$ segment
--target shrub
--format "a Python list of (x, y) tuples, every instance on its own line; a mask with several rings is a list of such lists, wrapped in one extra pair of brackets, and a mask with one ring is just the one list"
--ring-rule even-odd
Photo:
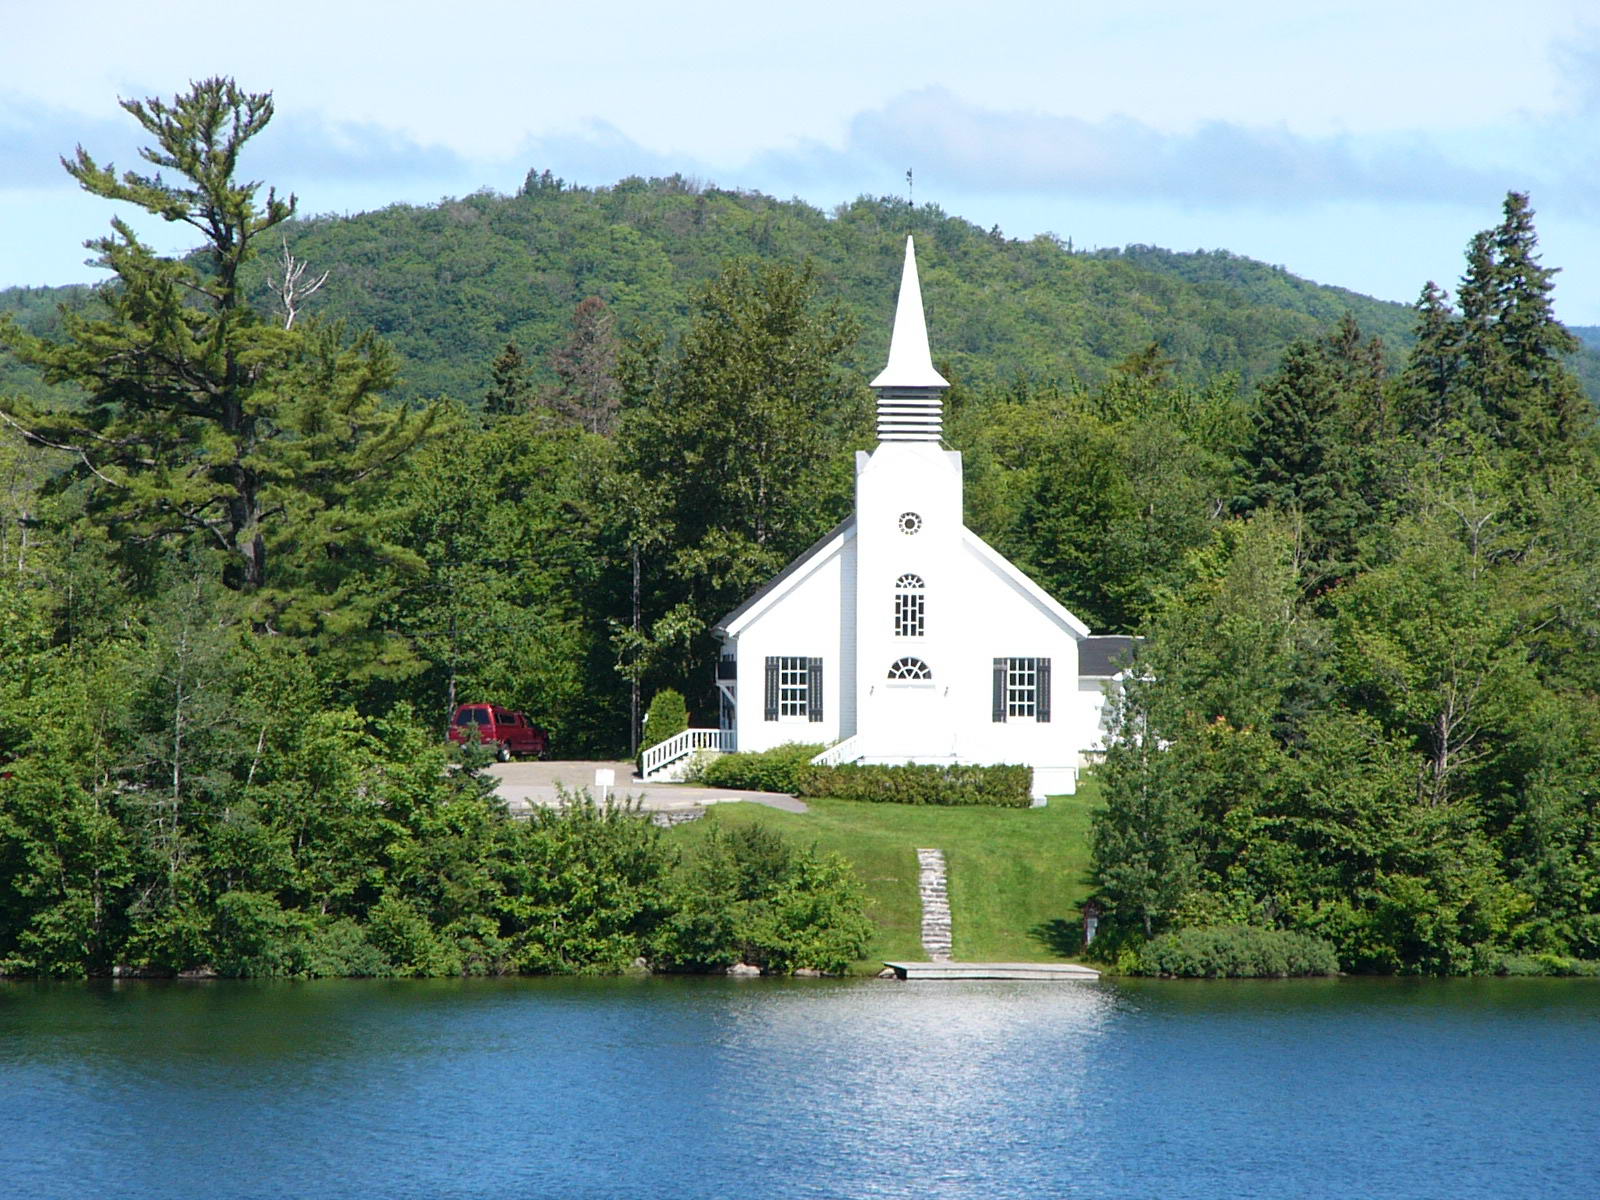
[(985, 805), (1007, 807), (1029, 807), (1032, 801), (1032, 767), (1014, 765), (986, 766), (962, 765), (870, 765), (848, 764), (832, 767), (809, 767), (798, 774), (796, 794), (861, 801), (923, 805)]
[(689, 728), (689, 718), (684, 697), (680, 692), (669, 688), (656, 693), (648, 707), (643, 734), (643, 745), (650, 746), (665, 741)]
[(1600, 961), (1578, 959), (1550, 953), (1537, 953), (1529, 955), (1503, 955), (1494, 961), (1492, 968), (1494, 974), (1505, 976), (1583, 976), (1592, 977), (1600, 975)]
[(633, 804), (598, 806), (585, 795), (562, 794), (562, 806), (536, 808), (513, 830), (512, 859), (501, 881), (505, 899), (500, 919), (509, 969), (528, 974), (603, 974), (623, 972), (645, 950), (658, 925), (670, 912), (667, 890), (673, 859), (659, 829)]
[(686, 857), (673, 884), (673, 910), (658, 930), (652, 955), (654, 966), (667, 970), (716, 970), (740, 961), (761, 967), (766, 974), (786, 974), (806, 967), (837, 975), (866, 952), (872, 926), (865, 916), (865, 892), (848, 863), (838, 854), (819, 855), (814, 848), (797, 847), (777, 833), (759, 826), (724, 827), (714, 823), (705, 839)]
[(1339, 966), (1334, 947), (1324, 940), (1298, 932), (1242, 926), (1221, 926), (1185, 929), (1160, 936), (1145, 944), (1139, 954), (1135, 974), (1187, 978), (1222, 978), (1281, 977), (1338, 974)]
[(824, 748), (820, 745), (791, 743), (765, 751), (722, 755), (711, 758), (697, 773), (696, 781), (712, 787), (796, 794), (803, 771), (808, 770), (811, 759)]

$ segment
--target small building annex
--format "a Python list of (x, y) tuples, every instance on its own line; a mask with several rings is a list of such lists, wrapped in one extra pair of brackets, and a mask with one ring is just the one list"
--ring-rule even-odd
[(1133, 638), (1093, 636), (1082, 622), (963, 524), (963, 460), (941, 444), (943, 380), (931, 361), (913, 242), (908, 238), (887, 366), (871, 383), (877, 394), (877, 447), (857, 454), (855, 512), (713, 628), (723, 645), (718, 670), (722, 731), (715, 746), (751, 752), (793, 742), (827, 743), (819, 763), (1031, 764), (1036, 796), (1073, 792), (1084, 758), (1103, 747), (1106, 693)]

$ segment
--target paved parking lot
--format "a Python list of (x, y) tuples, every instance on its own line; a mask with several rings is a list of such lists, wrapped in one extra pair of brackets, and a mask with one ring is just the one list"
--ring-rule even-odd
[(612, 769), (617, 784), (610, 790), (612, 798), (632, 797), (645, 809), (654, 812), (685, 813), (719, 803), (750, 801), (793, 812), (806, 812), (806, 805), (790, 795), (697, 787), (683, 784), (634, 782), (631, 762), (577, 761), (532, 761), (493, 764), (486, 770), (500, 781), (496, 790), (514, 813), (538, 805), (557, 804), (561, 790), (572, 791), (587, 789), (597, 800), (603, 797), (595, 782), (596, 770)]

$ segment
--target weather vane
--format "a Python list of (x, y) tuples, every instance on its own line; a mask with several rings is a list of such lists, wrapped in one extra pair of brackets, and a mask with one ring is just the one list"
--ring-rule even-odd
[(914, 193), (913, 170), (908, 168), (906, 172), (906, 177), (908, 189), (908, 207), (914, 208)]

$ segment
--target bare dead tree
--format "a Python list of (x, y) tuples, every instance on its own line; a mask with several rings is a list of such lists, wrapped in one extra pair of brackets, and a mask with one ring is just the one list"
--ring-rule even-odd
[(284, 326), (286, 330), (292, 328), (300, 304), (322, 287), (329, 277), (330, 271), (325, 271), (309, 283), (302, 283), (308, 264), (291, 254), (286, 237), (282, 239), (282, 277), (269, 276), (268, 285), (281, 302), (284, 314)]

